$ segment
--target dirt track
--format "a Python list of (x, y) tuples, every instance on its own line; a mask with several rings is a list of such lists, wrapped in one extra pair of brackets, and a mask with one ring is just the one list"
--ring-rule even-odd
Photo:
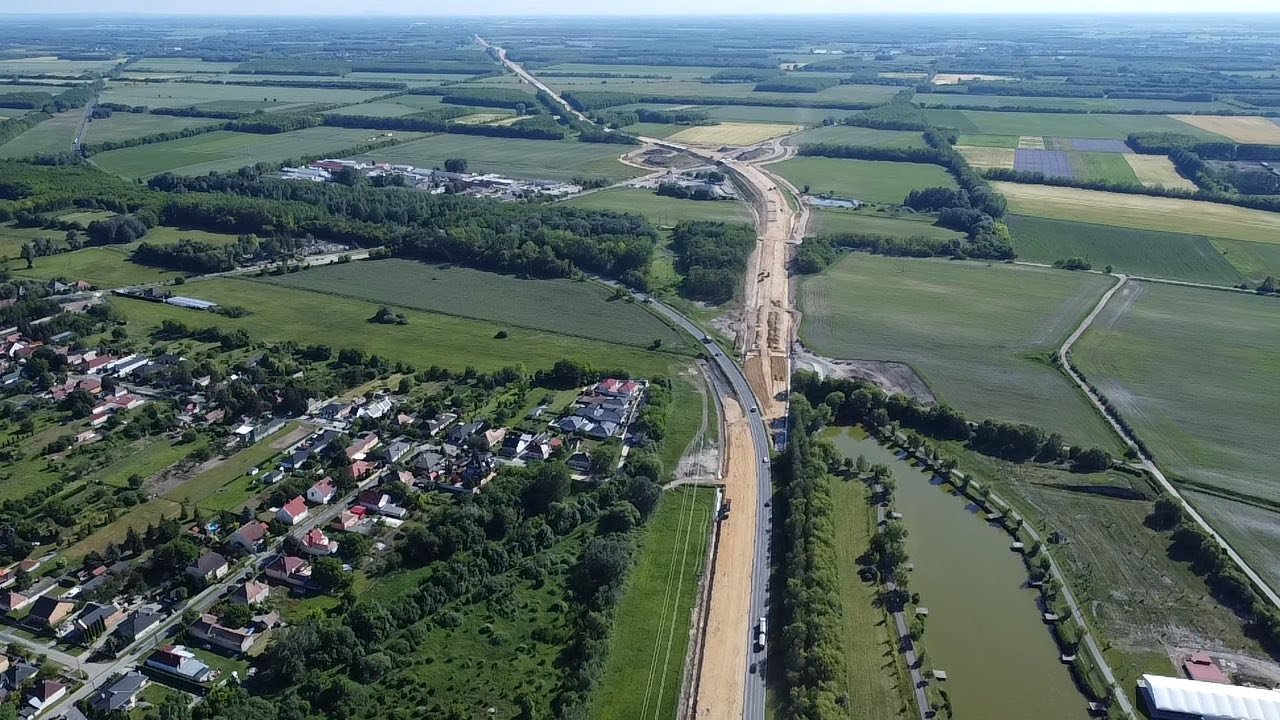
[(738, 720), (742, 719), (745, 688), (743, 663), (749, 652), (748, 635), (753, 623), (749, 617), (752, 564), (755, 548), (756, 513), (758, 505), (755, 460), (751, 439), (742, 407), (728, 399), (723, 406), (726, 431), (727, 466), (725, 473), (725, 499), (732, 504), (730, 517), (722, 523), (712, 584), (712, 598), (706, 628), (705, 649), (695, 716), (699, 720)]

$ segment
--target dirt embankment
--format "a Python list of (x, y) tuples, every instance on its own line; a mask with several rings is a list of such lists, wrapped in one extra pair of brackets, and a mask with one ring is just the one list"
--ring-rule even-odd
[(936, 398), (922, 378), (908, 364), (886, 361), (846, 360), (836, 360), (817, 355), (804, 348), (800, 343), (795, 343), (794, 358), (797, 369), (810, 370), (824, 377), (838, 377), (864, 380), (874, 383), (889, 394), (902, 394), (924, 403), (936, 404)]

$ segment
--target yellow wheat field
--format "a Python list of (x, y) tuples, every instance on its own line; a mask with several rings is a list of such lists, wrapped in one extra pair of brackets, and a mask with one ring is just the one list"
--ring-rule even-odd
[(754, 123), (739, 123), (725, 122), (717, 125), (695, 126), (680, 131), (666, 139), (676, 143), (709, 146), (750, 146), (777, 137), (795, 132), (803, 128), (797, 125)]
[(1011, 76), (983, 74), (961, 73), (935, 73), (932, 83), (936, 85), (950, 85), (968, 81), (1012, 81), (1018, 79)]
[(1182, 189), (1194, 191), (1198, 188), (1194, 183), (1178, 174), (1173, 164), (1168, 157), (1159, 155), (1142, 155), (1125, 152), (1124, 157), (1141, 183), (1147, 187), (1161, 186), (1171, 189)]
[(1039, 136), (1020, 136), (1018, 143), (1018, 149), (1025, 149), (1046, 150), (1045, 139)]
[(1280, 125), (1268, 118), (1240, 116), (1170, 115), (1170, 117), (1203, 130), (1221, 135), (1239, 143), (1262, 144), (1280, 144)]
[(976, 146), (962, 146), (958, 145), (954, 147), (968, 162), (972, 166), (979, 169), (1013, 169), (1016, 151), (1012, 148)]
[(1210, 202), (1007, 182), (993, 182), (992, 187), (1007, 198), (1010, 213), (1117, 226), (1270, 243), (1280, 243), (1280, 214)]

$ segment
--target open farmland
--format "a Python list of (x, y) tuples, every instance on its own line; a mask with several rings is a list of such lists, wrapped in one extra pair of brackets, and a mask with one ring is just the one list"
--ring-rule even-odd
[(1280, 243), (1265, 243), (1213, 238), (1212, 243), (1226, 260), (1242, 274), (1253, 281), (1260, 283), (1269, 275), (1280, 277)]
[(1209, 237), (1016, 215), (1006, 217), (1018, 259), (1048, 263), (1071, 257), (1085, 258), (1099, 271), (1109, 264), (1118, 272), (1136, 275), (1233, 286), (1245, 278), (1215, 246)]
[(1048, 178), (1065, 178), (1069, 179), (1074, 177), (1072, 165), (1066, 153), (1061, 151), (1038, 149), (1019, 149), (1015, 150), (1014, 161), (1014, 169), (1020, 172), (1037, 173)]
[[(334, 154), (379, 139), (380, 131), (323, 127), (315, 127), (271, 135), (218, 131), (166, 142), (113, 150), (93, 156), (92, 162), (105, 171), (131, 178), (143, 178), (165, 172), (187, 175), (204, 174), (213, 171), (227, 171), (262, 162), (279, 162), (304, 156)], [(422, 137), (414, 133), (396, 133), (397, 138)]]
[(1166, 156), (1154, 155), (1124, 154), (1123, 158), (1129, 165), (1136, 178), (1146, 187), (1163, 187), (1171, 189), (1179, 189), (1193, 192), (1198, 189), (1194, 183), (1179, 174), (1170, 159)]
[(403, 163), (425, 168), (442, 167), (447, 158), (463, 158), (468, 161), (471, 172), (494, 172), (510, 176), (534, 179), (567, 180), (581, 176), (604, 177), (619, 179), (645, 174), (644, 170), (622, 164), (616, 159), (630, 147), (618, 145), (564, 141), (517, 139), (444, 134), (430, 136), (394, 147), (359, 156), (359, 160)]
[(1018, 151), (1012, 147), (1003, 147), (972, 145), (958, 145), (954, 147), (972, 167), (979, 169), (1014, 169), (1015, 163)]
[(215, 74), (226, 73), (235, 68), (239, 63), (206, 61), (198, 57), (144, 57), (130, 67), (130, 71), (167, 73), (200, 74), (208, 73)]
[(666, 493), (646, 527), (637, 551), (637, 560), (617, 612), (618, 618), (595, 700), (592, 717), (670, 718), (676, 716), (695, 600), (703, 572), (715, 494), (713, 489), (685, 487)]
[(964, 238), (963, 233), (933, 224), (932, 218), (907, 215), (899, 217), (861, 211), (821, 208), (812, 210), (809, 230), (809, 234), (868, 233), (899, 237), (909, 237), (918, 236), (943, 239)]
[[(424, 368), (435, 365), (460, 371), (469, 365), (486, 372), (523, 362), (529, 369), (548, 368), (559, 359), (574, 358), (598, 367), (625, 367), (640, 375), (665, 374), (673, 361), (682, 365), (686, 362), (665, 353), (649, 352), (630, 346), (519, 328), (506, 323), (475, 320), (410, 309), (402, 310), (409, 323), (405, 325), (382, 325), (368, 322), (381, 304), (246, 279), (222, 278), (190, 283), (183, 291), (188, 295), (250, 310), (251, 315), (237, 319), (145, 301), (121, 299), (111, 301), (129, 318), (129, 330), (136, 335), (149, 334), (167, 318), (199, 327), (214, 325), (229, 331), (241, 327), (256, 340), (279, 342), (288, 340), (304, 344), (326, 342), (336, 347), (351, 347)], [(503, 340), (494, 336), (503, 329), (510, 335)]]
[(1154, 112), (1215, 112), (1230, 111), (1231, 105), (1221, 102), (1183, 102), (1172, 100), (1146, 99), (1126, 99), (993, 95), (949, 93), (919, 94), (915, 99), (920, 106), (937, 108), (1000, 107), (1054, 110), (1081, 110), (1093, 113)]
[(1188, 115), (1173, 115), (1175, 119), (1205, 131), (1224, 136), (1239, 143), (1264, 144), (1280, 144), (1280, 126), (1268, 118), (1255, 117)]
[(196, 106), (214, 109), (220, 107), (219, 103), (231, 103), (246, 112), (258, 109), (275, 111), (298, 110), (318, 105), (347, 104), (358, 103), (386, 93), (382, 91), (372, 91), (348, 89), (297, 87), (262, 87), (213, 83), (126, 83), (114, 82), (99, 97), (100, 102), (159, 108), (170, 108)]
[(713, 146), (748, 146), (800, 130), (801, 126), (776, 124), (723, 122), (715, 125), (692, 126), (669, 136), (673, 142), (696, 145)]
[[(1071, 152), (1067, 154), (1073, 177), (1086, 181), (1102, 181), (1118, 183), (1135, 183), (1139, 181), (1134, 171), (1133, 165), (1126, 159), (1132, 155), (1110, 152)], [(1155, 156), (1167, 163), (1167, 158)]]
[(77, 76), (85, 73), (106, 72), (123, 62), (125, 58), (100, 60), (67, 60), (52, 56), (41, 56), (15, 59), (0, 60), (0, 74), (9, 75), (50, 75)]
[(660, 196), (651, 190), (630, 188), (613, 188), (583, 195), (566, 200), (565, 204), (580, 208), (598, 210), (611, 210), (641, 214), (658, 226), (671, 226), (686, 220), (710, 220), (751, 224), (753, 215), (744, 203), (734, 200), (701, 201)]
[(1220, 533), (1273, 588), (1280, 585), (1280, 512), (1208, 492), (1183, 489), (1183, 494), (1209, 521), (1216, 531)]
[(934, 125), (957, 129), (961, 134), (1123, 139), (1133, 132), (1171, 132), (1198, 136), (1206, 140), (1222, 140), (1222, 136), (1196, 128), (1167, 116), (1110, 114), (1079, 114), (930, 109), (925, 114)]
[(1029, 423), (1061, 433), (1071, 441), (1115, 447), (1116, 441), (1103, 421), (1051, 363), (1048, 357), (1088, 312), (1111, 282), (1110, 277), (1020, 266), (893, 258), (850, 252), (823, 274), (802, 280), (798, 299), (805, 318), (799, 331), (808, 348), (832, 358), (905, 362), (916, 370), (939, 398), (976, 418), (994, 418)]
[(68, 112), (58, 114), (36, 125), (0, 147), (0, 158), (25, 158), (44, 153), (71, 153), (74, 139), (83, 115), (81, 110), (73, 110)]
[(806, 143), (823, 143), (894, 148), (920, 148), (927, 147), (922, 133), (905, 131), (884, 130), (848, 125), (829, 125), (806, 130), (789, 139), (788, 144), (798, 145)]
[(385, 304), (564, 335), (644, 347), (659, 339), (665, 349), (683, 346), (683, 337), (640, 304), (609, 300), (612, 291), (594, 283), (565, 280), (526, 280), (467, 268), (430, 265), (409, 260), (389, 259), (331, 265), (267, 279), (271, 284)]
[(747, 105), (725, 105), (727, 106), (704, 107), (700, 106), (698, 109), (707, 113), (710, 118), (722, 121), (755, 122), (769, 122), (808, 125), (815, 125), (827, 118), (842, 118), (854, 115), (857, 111), (822, 108), (756, 106)]
[(172, 132), (194, 127), (203, 127), (224, 122), (217, 119), (180, 117), (139, 113), (114, 113), (110, 118), (95, 119), (90, 122), (84, 141), (86, 145), (96, 143), (121, 141), (153, 134)]
[(8, 270), (15, 276), (42, 280), (46, 279), (61, 278), (72, 281), (85, 280), (100, 288), (111, 288), (146, 283), (163, 282), (183, 274), (137, 264), (128, 260), (129, 251), (119, 247), (89, 247), (77, 251), (37, 258), (32, 268), (27, 269), (24, 261), (9, 261)]
[(863, 202), (900, 205), (911, 190), (932, 187), (956, 187), (954, 179), (940, 166), (929, 164), (823, 158), (819, 157), (799, 157), (769, 166), (799, 188), (809, 186), (811, 194), (828, 193), (841, 198), (856, 199)]
[[(1276, 322), (1274, 299), (1158, 284), (1130, 283), (1117, 294), (1073, 350), (1073, 358), (1082, 371), (1118, 407), (1166, 471), (1208, 492), (1222, 492), (1241, 500), (1280, 507), (1280, 488), (1274, 481), (1273, 449), (1280, 444), (1280, 426), (1275, 421), (1274, 388), (1280, 384), (1280, 323)], [(1206, 508), (1213, 523), (1223, 521), (1242, 535), (1255, 535), (1252, 546), (1266, 545), (1274, 539), (1275, 531), (1235, 518), (1239, 502), (1231, 498)], [(1275, 582), (1280, 579), (1280, 568), (1273, 550), (1258, 559), (1267, 563), (1258, 569)]]
[(1000, 182), (991, 185), (1007, 198), (1010, 211), (1017, 214), (1169, 232), (1177, 232), (1241, 240), (1274, 243), (1280, 242), (1280, 214), (1203, 201), (1114, 193), (1073, 188)]

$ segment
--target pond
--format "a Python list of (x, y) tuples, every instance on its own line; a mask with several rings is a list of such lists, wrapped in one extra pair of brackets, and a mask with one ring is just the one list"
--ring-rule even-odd
[(1027, 587), (1027, 574), (1020, 556), (1010, 550), (1011, 536), (978, 516), (976, 507), (948, 485), (941, 485), (856, 428), (839, 428), (829, 436), (847, 457), (865, 456), (869, 462), (889, 464), (896, 482), (895, 505), (908, 532), (907, 551), (914, 568), (909, 577), (909, 589), (920, 594), (921, 605), (930, 610), (922, 643), (932, 667), (947, 672), (948, 679), (941, 684), (950, 697), (957, 720), (1010, 720), (1034, 717), (1038, 720), (1086, 720), (1086, 699), (1078, 690), (1038, 609), (1037, 592)]

